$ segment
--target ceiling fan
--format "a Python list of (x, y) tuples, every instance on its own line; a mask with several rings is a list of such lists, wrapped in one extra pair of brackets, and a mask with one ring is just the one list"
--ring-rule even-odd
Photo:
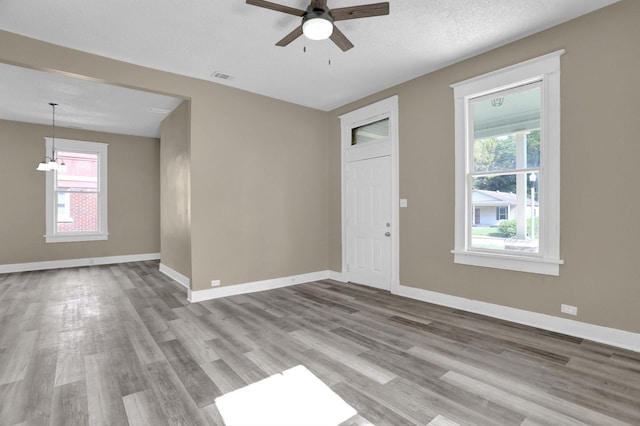
[(378, 16), (389, 14), (389, 2), (384, 2), (331, 9), (327, 8), (327, 0), (312, 0), (306, 10), (294, 8), (264, 0), (245, 0), (248, 4), (302, 17), (302, 24), (276, 43), (276, 46), (286, 46), (302, 35), (313, 40), (323, 40), (329, 38), (342, 50), (346, 51), (355, 46), (350, 41), (333, 23), (337, 21)]

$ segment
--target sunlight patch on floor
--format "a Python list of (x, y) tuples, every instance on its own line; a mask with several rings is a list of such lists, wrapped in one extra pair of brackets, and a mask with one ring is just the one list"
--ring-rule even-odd
[(437, 417), (433, 419), (430, 423), (427, 424), (427, 426), (460, 426), (459, 424), (443, 416), (439, 415)]
[(355, 410), (305, 367), (300, 365), (219, 397), (214, 401), (225, 422), (226, 426), (271, 426), (336, 426), (357, 414)]

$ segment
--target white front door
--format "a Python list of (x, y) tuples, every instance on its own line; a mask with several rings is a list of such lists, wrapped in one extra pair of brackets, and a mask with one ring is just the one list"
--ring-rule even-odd
[(387, 290), (391, 289), (391, 251), (393, 235), (391, 233), (391, 156), (385, 156), (347, 163), (347, 243), (348, 259), (347, 268), (349, 281)]

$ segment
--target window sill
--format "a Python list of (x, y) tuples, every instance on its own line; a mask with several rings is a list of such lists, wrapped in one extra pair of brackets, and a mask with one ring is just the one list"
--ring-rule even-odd
[(509, 270), (548, 275), (559, 276), (559, 265), (564, 264), (564, 261), (560, 259), (554, 259), (503, 254), (487, 253), (451, 250), (454, 255), (454, 263), (475, 266)]
[(108, 240), (108, 234), (94, 233), (89, 234), (67, 235), (44, 235), (46, 243), (72, 242), (93, 241)]

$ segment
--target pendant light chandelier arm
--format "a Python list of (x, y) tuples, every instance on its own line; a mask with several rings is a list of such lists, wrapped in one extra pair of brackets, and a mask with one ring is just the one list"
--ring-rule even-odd
[(52, 135), (51, 156), (45, 156), (44, 160), (38, 166), (36, 170), (41, 171), (49, 171), (56, 170), (64, 173), (67, 169), (64, 160), (60, 160), (56, 158), (55, 151), (55, 108), (58, 104), (51, 102), (49, 104), (52, 108)]

